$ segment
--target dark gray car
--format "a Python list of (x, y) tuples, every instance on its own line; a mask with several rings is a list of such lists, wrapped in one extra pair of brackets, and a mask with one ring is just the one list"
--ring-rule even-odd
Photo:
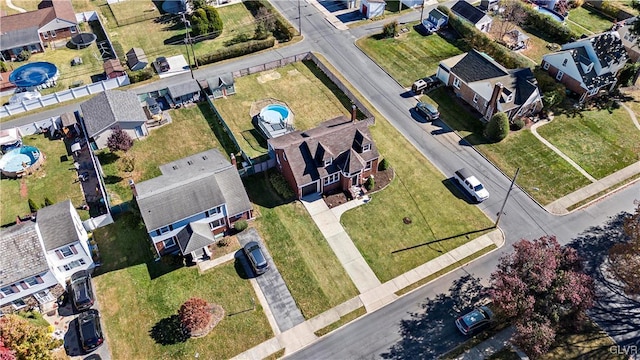
[(258, 242), (252, 241), (243, 246), (243, 250), (250, 263), (251, 266), (257, 275), (263, 274), (269, 269), (269, 265), (267, 260)]
[(88, 309), (93, 306), (94, 300), (94, 296), (92, 288), (90, 272), (83, 270), (75, 273), (71, 277), (71, 282), (70, 286), (72, 294), (72, 298), (74, 307), (79, 311), (83, 311)]
[(420, 102), (416, 105), (415, 110), (422, 115), (429, 121), (433, 121), (438, 119), (440, 115), (439, 112), (435, 106), (428, 103)]

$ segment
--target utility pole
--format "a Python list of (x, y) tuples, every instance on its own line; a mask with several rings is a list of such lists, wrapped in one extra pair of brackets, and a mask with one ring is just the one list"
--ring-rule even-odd
[(298, 9), (299, 27), (299, 32), (300, 36), (302, 35), (301, 22), (301, 0), (298, 0)]
[[(184, 11), (182, 14), (181, 12), (183, 23), (184, 23), (186, 32), (184, 41), (187, 54), (188, 62), (191, 75), (192, 79), (194, 79), (193, 69), (191, 65), (190, 54), (189, 55), (190, 32), (187, 23)], [(195, 59), (195, 53), (194, 55), (194, 61)]]
[(424, 2), (425, 0), (422, 1), (421, 9), (420, 24), (422, 24), (424, 13), (425, 6)]
[(516, 172), (509, 188), (501, 208), (499, 213), (497, 214), (497, 218), (495, 223), (494, 228), (497, 228), (501, 217), (503, 213), (504, 209), (504, 208), (509, 197), (511, 191), (515, 184), (520, 168), (517, 168)]

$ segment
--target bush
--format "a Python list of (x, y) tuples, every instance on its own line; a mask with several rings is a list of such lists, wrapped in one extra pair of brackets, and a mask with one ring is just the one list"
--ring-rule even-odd
[(29, 60), (30, 56), (31, 56), (31, 52), (26, 50), (24, 50), (20, 52), (17, 58), (18, 61), (25, 61)]
[(186, 301), (180, 308), (178, 314), (181, 323), (186, 333), (190, 334), (195, 331), (201, 330), (207, 327), (212, 316), (209, 305), (204, 299), (193, 297)]
[(36, 213), (39, 208), (35, 202), (34, 203), (33, 199), (29, 198), (28, 201), (29, 208), (31, 213)]
[(375, 183), (374, 176), (371, 176), (366, 180), (364, 185), (367, 190), (367, 191), (371, 191), (375, 186)]
[(509, 130), (509, 121), (508, 116), (504, 113), (500, 112), (493, 115), (487, 125), (485, 131), (485, 137), (495, 142), (499, 142), (506, 138), (508, 134)]
[(511, 125), (511, 129), (515, 131), (521, 130), (525, 126), (525, 122), (522, 118), (518, 118), (514, 120)]
[(382, 34), (384, 38), (392, 38), (396, 36), (397, 35), (398, 23), (397, 21), (393, 21), (384, 25), (382, 30)]
[(223, 23), (218, 12), (216, 8), (212, 6), (205, 6), (204, 9), (205, 10), (208, 22), (208, 33), (214, 33), (215, 37), (219, 36), (222, 32), (223, 28)]
[(44, 205), (45, 207), (48, 206), (53, 205), (53, 202), (47, 197), (45, 197), (44, 201)]
[(293, 191), (287, 182), (283, 175), (278, 172), (272, 172), (269, 176), (269, 180), (271, 184), (274, 189), (282, 198), (287, 199), (291, 198), (295, 195)]
[(244, 231), (248, 226), (248, 222), (245, 220), (239, 220), (234, 223), (234, 228), (239, 232)]
[(197, 61), (199, 65), (204, 65), (224, 60), (241, 56), (272, 47), (275, 45), (275, 39), (273, 38), (262, 40), (254, 40), (243, 43), (230, 46), (222, 49), (216, 52), (203, 55), (197, 57)]
[(0, 61), (0, 72), (7, 72), (8, 70), (6, 63), (4, 61)]
[(275, 28), (273, 34), (276, 39), (281, 42), (286, 42), (291, 40), (295, 36), (295, 31), (283, 21), (278, 17), (275, 22)]
[(390, 166), (390, 165), (389, 161), (385, 158), (380, 162), (378, 166), (378, 170), (383, 171), (387, 170)]
[(152, 78), (154, 74), (152, 70), (150, 69), (142, 69), (144, 70), (133, 71), (127, 70), (127, 74), (129, 77), (131, 83), (135, 83), (144, 81)]

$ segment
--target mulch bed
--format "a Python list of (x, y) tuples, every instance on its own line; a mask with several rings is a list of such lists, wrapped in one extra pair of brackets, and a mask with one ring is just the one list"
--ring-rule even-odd
[[(382, 171), (378, 171), (374, 177), (375, 181), (374, 189), (367, 194), (370, 194), (376, 192), (384, 188), (392, 181), (394, 176), (393, 169), (389, 168), (389, 169)], [(331, 208), (338, 206), (345, 203), (350, 200), (350, 194), (347, 192), (338, 192), (333, 194), (323, 195), (323, 198), (328, 207)]]

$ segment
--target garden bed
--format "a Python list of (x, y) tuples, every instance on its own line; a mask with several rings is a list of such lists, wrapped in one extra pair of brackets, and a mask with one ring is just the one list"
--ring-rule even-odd
[[(374, 177), (375, 181), (374, 188), (367, 194), (372, 194), (385, 188), (392, 181), (394, 176), (393, 169), (389, 168), (389, 169), (382, 171), (378, 171)], [(329, 208), (333, 208), (340, 205), (345, 203), (351, 200), (351, 196), (348, 192), (344, 191), (340, 191), (335, 193), (324, 195), (323, 198), (325, 202)]]

